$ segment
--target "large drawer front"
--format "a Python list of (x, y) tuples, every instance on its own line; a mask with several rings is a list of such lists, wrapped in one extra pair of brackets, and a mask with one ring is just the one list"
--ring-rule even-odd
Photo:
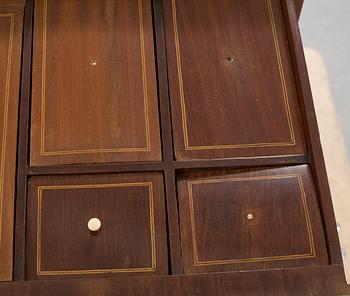
[(191, 159), (224, 158), (303, 154), (306, 152), (298, 106), (298, 101), (280, 1), (274, 0), (217, 1), (213, 0), (194, 1), (182, 0), (163, 0), (165, 11), (170, 91), (172, 110), (176, 159)]
[[(167, 274), (167, 256), (163, 179), (162, 175), (150, 173), (141, 175), (89, 176), (63, 177), (40, 177), (31, 179), (29, 186), (27, 239), (27, 279), (36, 279), (48, 276), (76, 276), (112, 273), (125, 274)], [(90, 223), (94, 217), (102, 224), (97, 226), (97, 232), (89, 229), (96, 226)]]
[(32, 165), (45, 165), (79, 163), (93, 163), (127, 161), (161, 160), (158, 109), (156, 76), (155, 69), (151, 0), (88, 1), (84, 0), (65, 1), (47, 0), (35, 0), (35, 11), (33, 61), (32, 115), (31, 138), (31, 154), (30, 159)]
[(287, 168), (269, 169), (241, 172), (221, 172), (186, 174), (181, 176), (178, 182), (179, 189), (180, 211), (184, 266), (187, 273), (197, 272), (259, 269), (302, 266), (320, 264), (328, 264), (327, 254), (320, 215), (314, 187), (309, 170), (307, 166), (300, 166)]

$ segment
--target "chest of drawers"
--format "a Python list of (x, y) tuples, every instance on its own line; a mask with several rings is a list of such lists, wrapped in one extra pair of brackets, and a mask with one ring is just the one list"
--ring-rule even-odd
[[(5, 113), (0, 126), (1, 134), (0, 280), (14, 282), (0, 285), (0, 291), (30, 291), (28, 295), (40, 295), (46, 291), (57, 293), (70, 286), (71, 295), (88, 290), (108, 295), (115, 287), (123, 295), (229, 295), (230, 291), (260, 295), (263, 290), (286, 295), (311, 291), (316, 294), (323, 289), (336, 293), (346, 291), (335, 221), (297, 22), (297, 3), (291, 0), (201, 1), (169, 0), (98, 1), (94, 0), (30, 0), (26, 1), (0, 1), (0, 54), (7, 63), (0, 65), (0, 112)], [(329, 286), (324, 287), (324, 279), (329, 279)]]

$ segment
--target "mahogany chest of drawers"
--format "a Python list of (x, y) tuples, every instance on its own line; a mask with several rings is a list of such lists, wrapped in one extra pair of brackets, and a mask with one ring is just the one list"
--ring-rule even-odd
[(86, 295), (86, 290), (95, 295), (213, 295), (250, 295), (316, 295), (345, 292), (346, 288), (335, 221), (297, 22), (300, 1), (284, 0), (46, 0), (10, 1), (0, 0), (0, 115), (0, 235), (0, 281), (0, 290), (10, 295), (63, 295)]

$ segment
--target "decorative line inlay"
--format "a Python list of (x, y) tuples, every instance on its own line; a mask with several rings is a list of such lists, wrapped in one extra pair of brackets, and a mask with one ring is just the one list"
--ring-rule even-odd
[(189, 140), (186, 107), (184, 85), (183, 80), (181, 56), (179, 36), (177, 20), (177, 15), (176, 0), (172, 0), (173, 31), (175, 42), (175, 46), (179, 91), (181, 111), (182, 125), (185, 149), (186, 151), (195, 150), (205, 150), (228, 149), (268, 147), (296, 146), (296, 142), (292, 119), (289, 102), (289, 98), (285, 78), (278, 37), (271, 1), (272, 0), (266, 0), (266, 2), (269, 14), (272, 33), (274, 41), (277, 62), (279, 70), (281, 86), (282, 87), (283, 97), (290, 135), (291, 140), (289, 142), (273, 143), (257, 143), (235, 144), (211, 145), (207, 145), (193, 146), (189, 144)]
[[(155, 272), (157, 267), (156, 248), (155, 229), (154, 206), (153, 182), (140, 182), (138, 183), (129, 183), (107, 184), (95, 184), (73, 185), (66, 185), (38, 186), (37, 220), (37, 275), (41, 276), (52, 275), (67, 275), (80, 274), (78, 275), (89, 274), (114, 273), (130, 273), (151, 272)], [(41, 220), (42, 205), (43, 191), (48, 190), (60, 190), (102, 188), (119, 188), (122, 187), (148, 187), (149, 201), (150, 231), (151, 251), (152, 263), (150, 267), (143, 267), (111, 269), (98, 269), (94, 270), (90, 269), (86, 270), (64, 270), (52, 271), (42, 270), (41, 265), (42, 260), (41, 259), (41, 232), (42, 218)]]
[(0, 14), (0, 18), (10, 18), (10, 22), (8, 46), (8, 50), (6, 70), (5, 90), (4, 97), (4, 106), (3, 125), (2, 146), (0, 158), (0, 245), (1, 247), (2, 234), (1, 236), (2, 224), (2, 218), (3, 218), (2, 214), (4, 187), (5, 164), (6, 160), (7, 139), (8, 127), (9, 100), (10, 94), (11, 68), (12, 68), (12, 55), (13, 49), (14, 29), (15, 24), (14, 20), (15, 16), (12, 12), (7, 14)]
[[(289, 260), (313, 258), (316, 256), (314, 241), (310, 217), (304, 187), (301, 176), (297, 174), (288, 174), (286, 175), (260, 176), (254, 177), (242, 177), (223, 179), (202, 180), (194, 181), (189, 181), (188, 184), (189, 202), (192, 239), (193, 259), (194, 267), (217, 265), (232, 264), (247, 263), (262, 262), (284, 260)], [(212, 260), (200, 261), (198, 257), (198, 253), (196, 235), (195, 216), (195, 212), (193, 198), (193, 186), (203, 184), (225, 183), (251, 181), (266, 180), (292, 179), (297, 179), (301, 196), (305, 218), (305, 222), (307, 227), (310, 253), (306, 254), (300, 254), (281, 256), (274, 256), (253, 258), (237, 259)]]
[(143, 22), (143, 11), (142, 0), (137, 0), (138, 15), (139, 21), (140, 46), (141, 58), (142, 81), (143, 89), (144, 109), (146, 136), (146, 147), (118, 148), (102, 148), (77, 150), (48, 151), (45, 150), (45, 137), (46, 105), (46, 73), (47, 51), (47, 24), (48, 4), (48, 0), (44, 0), (43, 11), (43, 20), (42, 18), (43, 27), (42, 42), (43, 46), (41, 74), (42, 75), (41, 100), (41, 121), (40, 144), (40, 155), (53, 155), (51, 156), (60, 155), (85, 154), (90, 153), (106, 153), (117, 152), (121, 153), (136, 152), (151, 152), (151, 141), (150, 128), (149, 109), (148, 98), (147, 79), (146, 59), (145, 50), (145, 42)]

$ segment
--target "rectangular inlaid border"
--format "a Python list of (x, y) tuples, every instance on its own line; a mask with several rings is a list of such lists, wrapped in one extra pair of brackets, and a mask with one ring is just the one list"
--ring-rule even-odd
[(41, 112), (40, 153), (41, 156), (70, 155), (78, 154), (101, 153), (108, 153), (117, 152), (121, 153), (138, 152), (151, 152), (151, 143), (150, 126), (148, 98), (147, 81), (146, 59), (145, 52), (145, 43), (143, 23), (143, 5), (142, 0), (137, 0), (140, 36), (141, 65), (144, 103), (146, 138), (146, 147), (120, 148), (110, 148), (74, 150), (50, 151), (45, 151), (45, 128), (46, 114), (45, 116), (46, 108), (46, 66), (47, 44), (46, 40), (47, 32), (47, 22), (48, 0), (44, 0), (42, 21), (43, 27), (42, 42), (43, 46), (42, 61), (41, 70), (42, 68), (41, 97)]
[(272, 147), (295, 146), (296, 142), (292, 119), (289, 102), (289, 97), (284, 74), (283, 66), (278, 38), (271, 0), (266, 0), (266, 2), (269, 14), (276, 55), (278, 65), (283, 96), (290, 134), (291, 141), (278, 143), (261, 143), (216, 145), (190, 146), (189, 141), (187, 119), (186, 107), (183, 81), (181, 57), (179, 35), (177, 21), (176, 0), (172, 0), (172, 5), (173, 25), (175, 44), (176, 58), (178, 77), (179, 91), (181, 110), (182, 125), (185, 149), (187, 151), (226, 149), (251, 148), (266, 147)]
[(10, 90), (11, 74), (12, 62), (13, 42), (14, 38), (14, 31), (15, 21), (14, 23), (15, 13), (7, 13), (5, 14), (0, 14), (0, 17), (3, 18), (9, 17), (11, 22), (10, 23), (10, 28), (8, 46), (8, 51), (6, 71), (4, 102), (3, 127), (2, 144), (0, 159), (0, 245), (1, 247), (2, 235), (1, 236), (2, 229), (2, 220), (3, 218), (2, 213), (4, 194), (4, 187), (5, 169), (6, 155), (7, 143), (8, 121), (9, 106)]
[[(303, 182), (301, 176), (297, 174), (289, 174), (285, 175), (260, 176), (254, 177), (242, 177), (223, 179), (202, 180), (196, 181), (188, 181), (189, 204), (190, 210), (191, 231), (192, 235), (193, 259), (194, 267), (206, 266), (230, 264), (234, 264), (251, 263), (272, 261), (304, 259), (317, 257), (316, 256), (314, 241), (310, 217)], [(193, 201), (193, 185), (238, 182), (251, 181), (264, 180), (293, 179), (297, 178), (302, 200), (305, 218), (305, 222), (307, 227), (310, 250), (310, 253), (306, 254), (299, 254), (284, 256), (278, 256), (264, 257), (240, 259), (210, 260), (204, 261), (199, 261), (198, 256), (195, 222), (195, 215)]]
[[(153, 182), (139, 182), (137, 183), (129, 183), (107, 184), (96, 184), (74, 185), (66, 185), (38, 186), (37, 223), (37, 275), (41, 276), (64, 275), (85, 275), (90, 274), (113, 273), (132, 273), (151, 272), (155, 272), (157, 267), (156, 249), (155, 232), (154, 209), (154, 203)], [(41, 269), (41, 223), (42, 225), (41, 213), (43, 193), (44, 190), (60, 190), (102, 188), (119, 188), (121, 187), (147, 187), (149, 192), (150, 218), (150, 236), (152, 252), (152, 263), (151, 267), (141, 267), (117, 269), (75, 270), (69, 270), (47, 271)]]

